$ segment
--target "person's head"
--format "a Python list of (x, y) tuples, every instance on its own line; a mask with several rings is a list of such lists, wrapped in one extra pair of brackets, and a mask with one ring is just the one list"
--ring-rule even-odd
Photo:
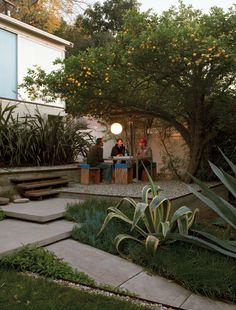
[(116, 143), (118, 147), (124, 146), (123, 145), (123, 140), (120, 138), (116, 140)]
[(144, 138), (140, 138), (142, 139), (139, 139), (138, 143), (141, 148), (145, 148), (147, 145), (147, 140)]
[(96, 141), (96, 146), (103, 146), (103, 138), (97, 138)]

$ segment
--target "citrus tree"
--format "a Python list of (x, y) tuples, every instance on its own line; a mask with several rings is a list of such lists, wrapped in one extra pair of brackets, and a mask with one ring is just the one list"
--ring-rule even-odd
[[(208, 15), (199, 11), (181, 4), (178, 9), (173, 8), (159, 16), (148, 13), (140, 13), (131, 10), (126, 16), (123, 27), (109, 44), (99, 48), (90, 48), (77, 56), (69, 57), (62, 68), (47, 75), (41, 70), (31, 70), (23, 85), (34, 95), (41, 93), (55, 97), (60, 96), (67, 101), (69, 111), (74, 113), (87, 114), (102, 118), (120, 113), (125, 114), (149, 115), (165, 120), (180, 133), (188, 146), (190, 156), (188, 172), (194, 175), (197, 171), (204, 147), (210, 141), (218, 134), (218, 130), (227, 122), (227, 115), (231, 116), (236, 109), (235, 98), (235, 88), (236, 66), (235, 58), (236, 22), (236, 12), (234, 7), (227, 12), (214, 7)], [(188, 174), (184, 180), (189, 181)]]

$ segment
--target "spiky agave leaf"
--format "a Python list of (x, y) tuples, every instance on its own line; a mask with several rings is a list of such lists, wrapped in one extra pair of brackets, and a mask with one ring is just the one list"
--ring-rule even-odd
[(228, 202), (221, 197), (216, 194), (215, 192), (210, 189), (202, 182), (196, 178), (192, 176), (192, 178), (196, 184), (198, 184), (202, 191), (201, 193), (191, 187), (189, 187), (190, 191), (209, 207), (214, 211), (236, 230), (236, 209)]
[(152, 254), (150, 255), (154, 255), (157, 249), (160, 242), (160, 241), (157, 237), (153, 235), (149, 235), (146, 239), (145, 242), (145, 246), (147, 253)]
[(119, 253), (121, 257), (126, 258), (128, 258), (128, 256), (124, 254), (122, 250), (122, 246), (125, 241), (130, 240), (135, 241), (141, 244), (145, 244), (144, 243), (141, 239), (140, 241), (139, 239), (127, 234), (120, 234), (116, 236), (114, 240), (114, 244), (118, 253)]
[(225, 186), (231, 193), (236, 199), (236, 178), (233, 177), (227, 173), (223, 170), (219, 169), (217, 166), (210, 162), (209, 163), (211, 168), (215, 174), (221, 181)]
[(236, 165), (232, 163), (232, 161), (224, 154), (220, 148), (218, 148), (224, 158), (231, 168), (235, 175), (236, 175)]

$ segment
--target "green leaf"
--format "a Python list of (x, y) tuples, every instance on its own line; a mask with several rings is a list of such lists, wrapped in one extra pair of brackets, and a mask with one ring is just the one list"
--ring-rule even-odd
[(231, 168), (235, 175), (236, 175), (236, 165), (233, 164), (232, 161), (230, 161), (228, 157), (222, 152), (220, 148), (219, 147), (219, 151), (220, 151), (222, 155), (225, 159)]
[(191, 230), (194, 232), (213, 242), (217, 245), (225, 249), (234, 253), (236, 253), (236, 248), (229, 243), (228, 241), (219, 239), (220, 238), (215, 237), (215, 236), (208, 233), (196, 230)]
[(120, 256), (127, 259), (129, 257), (123, 253), (122, 250), (122, 245), (124, 241), (131, 240), (135, 241), (139, 243), (144, 244), (144, 242), (130, 235), (126, 234), (119, 234), (119, 236), (118, 234), (114, 240), (114, 244), (118, 253), (120, 254)]
[(165, 238), (168, 232), (169, 232), (170, 226), (170, 222), (161, 222), (162, 232), (162, 233)]
[(213, 163), (209, 162), (211, 168), (216, 175), (230, 192), (231, 192), (234, 197), (236, 198), (236, 179), (224, 171), (220, 169), (215, 165)]
[(214, 211), (221, 217), (229, 224), (236, 229), (236, 209), (229, 203), (215, 193), (207, 187), (204, 183), (192, 176), (192, 180), (199, 185), (199, 187), (204, 191), (201, 193), (191, 187), (189, 187), (190, 191), (209, 207)]
[(151, 189), (153, 197), (156, 195), (158, 195), (158, 192), (156, 188), (155, 184), (152, 179), (152, 178), (149, 173), (146, 167), (141, 160), (144, 169), (146, 173), (151, 186)]
[(145, 242), (145, 246), (147, 253), (152, 254), (150, 255), (154, 255), (156, 251), (160, 241), (158, 238), (152, 235), (150, 235), (146, 238)]
[(147, 185), (143, 187), (142, 192), (142, 202), (147, 203), (148, 203), (149, 199), (149, 193), (153, 192), (152, 191), (152, 187), (151, 189), (150, 185)]
[(133, 219), (133, 223), (132, 226), (131, 231), (134, 229), (138, 222), (139, 222), (140, 218), (143, 218), (145, 215), (145, 211), (148, 206), (148, 204), (146, 203), (137, 203), (136, 206)]
[(177, 234), (175, 233), (170, 233), (166, 236), (166, 240), (176, 240), (185, 242), (190, 243), (196, 246), (202, 247), (209, 250), (216, 252), (218, 252), (226, 256), (233, 257), (231, 258), (236, 258), (236, 254), (230, 251), (223, 249), (219, 246), (206, 241), (194, 236)]

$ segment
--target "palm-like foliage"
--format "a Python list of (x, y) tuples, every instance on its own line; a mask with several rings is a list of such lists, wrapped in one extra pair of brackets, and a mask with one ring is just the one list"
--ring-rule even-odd
[(76, 158), (79, 154), (85, 155), (92, 141), (89, 133), (82, 130), (85, 129), (84, 125), (69, 118), (64, 119), (59, 116), (52, 120), (44, 119), (38, 110), (34, 116), (28, 116), (21, 118), (15, 114), (15, 106), (8, 106), (0, 112), (0, 163), (6, 166), (51, 165), (73, 163)]
[[(160, 188), (156, 188), (147, 170), (146, 170), (150, 183), (150, 185), (145, 186), (142, 191), (142, 202), (137, 202), (131, 198), (124, 198), (114, 207), (108, 208), (108, 214), (103, 224), (99, 234), (103, 231), (109, 222), (113, 219), (118, 219), (129, 225), (131, 229), (131, 234), (121, 234), (117, 235), (114, 241), (117, 251), (121, 256), (126, 257), (126, 256), (123, 252), (123, 245), (125, 241), (132, 240), (140, 243), (144, 245), (146, 249), (150, 254), (154, 254), (161, 245), (171, 243), (177, 241), (182, 241), (214, 251), (220, 252), (222, 254), (236, 258), (236, 247), (230, 242), (223, 241), (208, 233), (198, 231), (191, 229), (196, 220), (199, 210), (195, 209), (193, 212), (190, 208), (183, 206), (178, 209), (171, 215), (171, 202), (166, 198), (162, 198), (160, 194)], [(134, 208), (133, 216), (131, 217), (122, 212), (121, 207), (124, 202), (128, 202), (131, 207)]]

